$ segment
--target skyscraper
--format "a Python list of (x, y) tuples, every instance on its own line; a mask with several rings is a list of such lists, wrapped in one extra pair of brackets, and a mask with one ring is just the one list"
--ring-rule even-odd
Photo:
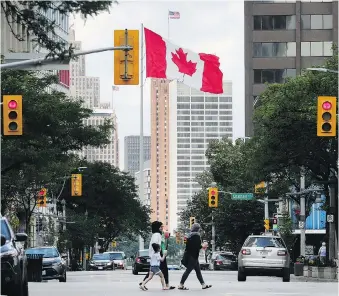
[(170, 194), (170, 169), (169, 128), (169, 115), (170, 111), (169, 106), (169, 81), (162, 79), (152, 79), (151, 82), (151, 177), (151, 207), (153, 211), (150, 219), (162, 221), (167, 229), (168, 230), (172, 229), (169, 216), (170, 214), (170, 202), (169, 198)]
[(179, 82), (174, 81), (169, 84), (169, 106), (170, 114), (167, 119), (170, 124), (168, 140), (169, 146), (165, 149), (170, 151), (168, 166), (170, 167), (169, 181), (170, 189), (169, 201), (170, 207), (170, 218), (171, 228), (176, 228), (178, 224), (178, 217), (177, 213), (183, 210), (186, 206), (188, 200), (201, 189), (200, 185), (194, 180), (196, 176), (209, 168), (205, 154), (206, 149), (211, 141), (226, 137), (232, 139), (233, 135), (232, 92), (232, 83), (228, 81), (223, 82), (224, 93), (219, 95), (205, 93), (191, 88)]
[[(140, 164), (139, 166), (140, 158), (140, 136), (136, 136), (132, 135), (130, 136), (126, 136), (124, 139), (124, 171), (129, 172), (134, 178), (134, 174), (140, 170)], [(149, 160), (151, 156), (151, 152), (150, 147), (151, 137), (149, 136), (144, 136), (143, 139), (144, 146), (143, 150), (144, 154), (144, 161), (145, 161)]]

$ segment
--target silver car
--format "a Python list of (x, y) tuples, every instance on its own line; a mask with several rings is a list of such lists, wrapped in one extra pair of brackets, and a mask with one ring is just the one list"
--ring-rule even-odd
[(263, 235), (250, 235), (245, 241), (238, 255), (238, 281), (246, 281), (246, 276), (259, 276), (264, 275), (282, 277), (284, 283), (290, 281), (290, 256), (283, 239), (279, 236), (265, 234)]

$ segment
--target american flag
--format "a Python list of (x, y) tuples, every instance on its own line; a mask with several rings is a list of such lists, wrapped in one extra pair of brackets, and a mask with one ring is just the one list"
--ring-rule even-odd
[(173, 11), (169, 11), (169, 18), (172, 19), (180, 19), (180, 12)]
[(112, 86), (112, 90), (115, 91), (119, 91), (119, 87), (115, 86)]

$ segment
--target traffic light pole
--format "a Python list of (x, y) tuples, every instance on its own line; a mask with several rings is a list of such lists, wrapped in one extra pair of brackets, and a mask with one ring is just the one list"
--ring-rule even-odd
[[(301, 256), (305, 256), (306, 242), (305, 220), (306, 212), (305, 200), (305, 196), (303, 193), (300, 197), (300, 220), (301, 224), (298, 226), (302, 226), (300, 228), (300, 254)], [(303, 167), (301, 168), (300, 187), (300, 191), (306, 190), (305, 189), (305, 172)]]
[(212, 216), (211, 214), (212, 220), (212, 239), (211, 243), (212, 247), (212, 253), (215, 252), (215, 228), (213, 208), (212, 210)]
[[(143, 101), (144, 81), (143, 72), (144, 49), (143, 42), (144, 28), (142, 23), (141, 25), (141, 35), (140, 58), (140, 111), (140, 136), (139, 143), (140, 147), (139, 148), (139, 178), (140, 182), (139, 183), (139, 195), (140, 201), (144, 201), (144, 152), (143, 125), (143, 111), (144, 113), (143, 106)], [(139, 239), (139, 250), (145, 249), (144, 248), (144, 243), (143, 239), (140, 234)]]
[[(0, 64), (0, 70), (9, 69), (20, 69), (31, 68), (31, 66), (33, 66), (38, 68), (44, 65), (51, 64), (57, 64), (64, 63), (64, 61), (59, 58), (47, 57), (44, 58), (27, 60), (23, 61), (10, 63)], [(74, 54), (70, 55), (66, 55), (65, 62), (67, 63), (74, 57), (96, 53), (108, 51), (121, 50), (130, 50), (134, 49), (130, 46), (119, 46), (117, 47), (113, 47), (99, 48), (90, 50), (75, 52)]]

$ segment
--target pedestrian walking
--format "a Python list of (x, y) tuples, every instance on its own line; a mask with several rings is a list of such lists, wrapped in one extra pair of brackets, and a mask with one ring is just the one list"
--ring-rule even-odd
[(327, 243), (323, 242), (321, 247), (319, 249), (318, 255), (320, 259), (320, 263), (323, 265), (325, 265), (326, 261), (326, 244)]
[(141, 283), (140, 288), (144, 291), (149, 290), (144, 286), (152, 279), (154, 275), (158, 275), (160, 278), (163, 290), (167, 290), (170, 288), (166, 287), (165, 280), (164, 276), (160, 269), (160, 263), (164, 261), (166, 258), (167, 252), (165, 251), (163, 256), (160, 255), (160, 245), (153, 242), (152, 247), (152, 248), (154, 252), (151, 257), (150, 268), (150, 270), (148, 274), (148, 277)]
[(206, 285), (203, 279), (200, 268), (199, 259), (198, 261), (200, 249), (207, 246), (205, 242), (202, 246), (201, 238), (199, 233), (201, 228), (199, 224), (197, 223), (192, 225), (191, 231), (187, 239), (186, 246), (183, 258), (182, 263), (186, 268), (186, 269), (181, 279), (178, 289), (181, 290), (189, 290), (184, 284), (192, 270), (194, 269), (196, 273), (198, 279), (202, 286), (202, 289), (207, 289), (212, 287), (212, 285)]
[[(152, 231), (152, 235), (149, 246), (149, 256), (151, 259), (154, 252), (152, 245), (154, 243), (159, 244), (160, 246), (160, 256), (163, 256), (165, 251), (167, 252), (168, 242), (163, 231), (163, 223), (159, 221), (154, 221), (151, 225)], [(169, 290), (175, 289), (175, 287), (169, 285), (169, 276), (167, 262), (166, 257), (166, 255), (164, 260), (160, 262), (160, 271), (161, 269), (163, 276), (164, 274), (165, 283)], [(144, 279), (143, 281), (144, 281), (148, 278), (149, 274), (147, 274)], [(143, 283), (139, 283), (140, 287)]]

